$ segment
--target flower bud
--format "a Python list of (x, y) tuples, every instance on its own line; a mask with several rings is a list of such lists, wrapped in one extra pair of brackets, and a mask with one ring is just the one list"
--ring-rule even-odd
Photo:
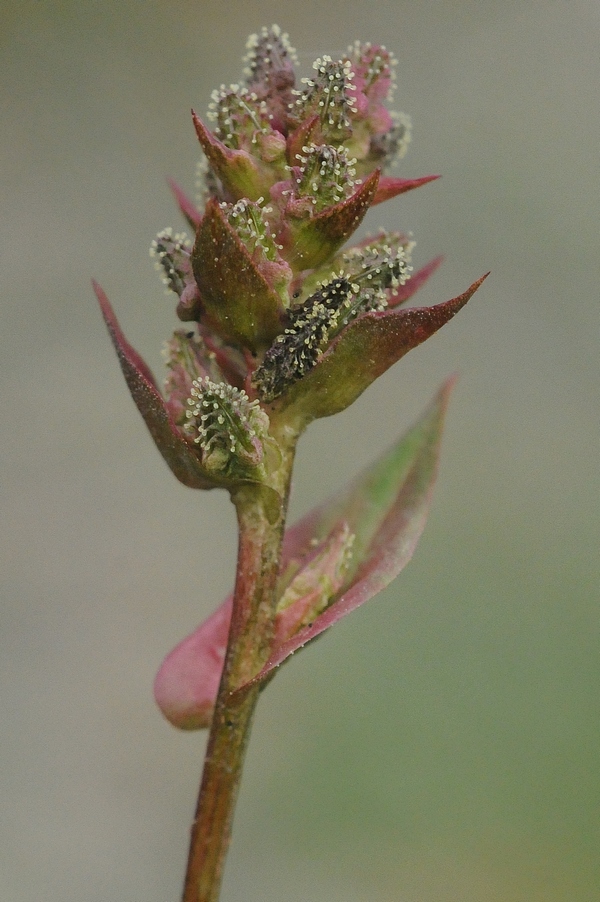
[(274, 644), (279, 645), (310, 623), (324, 611), (347, 581), (353, 556), (352, 552), (355, 538), (346, 521), (341, 521), (332, 531), (315, 549), (307, 558), (287, 586), (278, 602), (276, 615)]
[(217, 91), (213, 92), (208, 116), (215, 124), (215, 133), (225, 147), (235, 150), (244, 150), (269, 166), (271, 182), (275, 181), (282, 176), (285, 170), (285, 157), (286, 141), (283, 135), (272, 128), (272, 115), (266, 100), (259, 97), (255, 91), (232, 84), (228, 89), (223, 86)]
[(163, 348), (163, 356), (168, 373), (165, 382), (166, 407), (177, 425), (182, 426), (186, 423), (187, 401), (191, 394), (193, 382), (206, 376), (218, 382), (223, 379), (215, 353), (207, 348), (202, 341), (191, 332), (177, 330)]
[(316, 75), (312, 79), (306, 78), (302, 80), (306, 86), (296, 101), (296, 113), (299, 121), (315, 115), (319, 117), (322, 137), (326, 143), (338, 144), (344, 142), (351, 136), (351, 117), (356, 111), (354, 92), (352, 63), (348, 60), (334, 61), (330, 56), (326, 55), (317, 59), (313, 64)]
[(359, 284), (341, 276), (324, 285), (301, 305), (289, 311), (290, 326), (278, 337), (266, 353), (262, 363), (255, 373), (253, 381), (262, 400), (269, 403), (285, 393), (288, 388), (307, 374), (315, 365), (318, 359), (340, 328), (360, 313), (372, 309), (381, 309), (381, 300), (369, 289), (362, 292)]
[(263, 27), (260, 34), (254, 34), (249, 37), (246, 47), (248, 52), (244, 59), (246, 66), (244, 72), (248, 86), (252, 88), (260, 98), (267, 101), (273, 128), (285, 134), (287, 129), (289, 110), (293, 100), (293, 89), (295, 82), (294, 65), (297, 61), (296, 53), (289, 41), (287, 33), (282, 32), (278, 25), (274, 25), (269, 28)]
[(215, 383), (208, 376), (193, 381), (187, 405), (185, 430), (201, 449), (203, 465), (208, 471), (231, 476), (240, 471), (258, 468), (263, 461), (263, 441), (267, 438), (269, 419), (256, 400), (250, 401), (246, 392), (226, 383)]
[(355, 164), (356, 160), (350, 157), (343, 145), (338, 148), (328, 145), (317, 145), (313, 143), (302, 148), (302, 153), (295, 156), (300, 165), (292, 167), (294, 200), (287, 206), (291, 215), (300, 214), (305, 210), (318, 213), (347, 199), (352, 195), (357, 185)]

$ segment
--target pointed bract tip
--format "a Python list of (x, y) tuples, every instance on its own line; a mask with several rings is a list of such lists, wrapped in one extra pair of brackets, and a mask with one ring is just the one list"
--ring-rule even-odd
[(431, 175), (412, 179), (407, 179), (384, 176), (380, 178), (378, 186), (373, 202), (373, 206), (391, 199), (395, 197), (441, 178), (441, 175)]
[(181, 212), (187, 220), (191, 227), (195, 230), (198, 226), (201, 220), (201, 214), (194, 203), (189, 199), (185, 193), (174, 179), (167, 177), (167, 182), (174, 196), (178, 206)]

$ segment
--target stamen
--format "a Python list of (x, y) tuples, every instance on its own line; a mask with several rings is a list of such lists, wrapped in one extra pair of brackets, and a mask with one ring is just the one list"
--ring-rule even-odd
[(262, 439), (268, 428), (268, 419), (257, 400), (251, 401), (246, 392), (227, 383), (217, 383), (206, 377), (193, 381), (186, 414), (187, 422), (185, 428), (202, 450), (203, 464), (219, 470), (226, 468), (234, 456), (256, 467), (262, 459)]
[(374, 301), (373, 292), (369, 290), (361, 292), (361, 285), (340, 275), (324, 285), (301, 305), (289, 311), (289, 327), (278, 337), (266, 353), (261, 365), (254, 374), (254, 383), (263, 401), (271, 402), (284, 393), (289, 387), (302, 378), (313, 368), (333, 337), (349, 322), (361, 313), (374, 309), (383, 309), (381, 300)]
[(336, 148), (332, 146), (311, 144), (302, 148), (302, 154), (297, 154), (297, 158), (301, 165), (299, 175), (296, 180), (296, 192), (299, 197), (306, 196), (310, 197), (316, 212), (343, 201), (351, 195), (359, 181), (355, 179), (356, 173), (354, 166), (356, 160), (350, 157), (343, 145)]
[(272, 235), (268, 224), (263, 216), (272, 212), (272, 207), (263, 206), (265, 199), (261, 197), (255, 203), (244, 198), (234, 204), (221, 203), (220, 207), (226, 214), (228, 221), (244, 244), (251, 255), (258, 253), (260, 258), (276, 262), (279, 258), (278, 247)]
[(318, 113), (324, 133), (338, 140), (344, 140), (350, 128), (350, 115), (356, 112), (355, 100), (351, 95), (354, 75), (351, 62), (347, 60), (333, 61), (330, 56), (324, 56), (314, 61), (313, 68), (317, 73), (314, 79), (301, 79), (306, 86), (296, 102), (303, 119)]

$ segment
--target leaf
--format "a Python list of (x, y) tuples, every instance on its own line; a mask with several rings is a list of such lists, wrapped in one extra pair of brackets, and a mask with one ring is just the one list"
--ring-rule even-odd
[(270, 284), (226, 218), (217, 201), (211, 200), (207, 205), (204, 216), (198, 230), (192, 256), (193, 271), (202, 295), (202, 301), (206, 317), (218, 334), (236, 344), (248, 347), (254, 352), (269, 345), (282, 328), (284, 309), (280, 296)]
[(163, 398), (157, 387), (151, 371), (138, 353), (127, 341), (120, 327), (114, 312), (102, 288), (93, 280), (93, 286), (126, 381), (134, 401), (163, 457), (176, 477), (187, 487), (202, 489), (210, 489), (220, 484), (207, 478), (194, 451), (183, 437), (169, 415)]
[[(397, 443), (346, 488), (309, 513), (285, 533), (282, 554), (282, 584), (275, 643), (269, 662), (256, 678), (261, 680), (297, 649), (386, 586), (410, 559), (423, 528), (436, 474), (443, 419), (453, 381), (449, 380), (441, 390), (423, 418)], [(208, 724), (218, 685), (224, 657), (231, 612), (231, 595), (213, 614), (165, 658), (155, 682), (155, 697), (164, 714), (174, 725), (184, 729), (200, 728)], [(324, 602), (315, 586), (324, 575), (329, 578), (334, 591), (325, 603), (334, 602), (323, 612), (317, 611), (310, 626), (304, 627), (306, 614)], [(348, 533), (353, 534), (352, 555), (349, 566), (344, 563), (343, 580), (339, 580), (341, 553), (348, 545)], [(308, 578), (307, 592), (285, 609), (285, 600)], [(294, 623), (302, 629), (289, 638)]]
[(442, 388), (425, 414), (406, 436), (374, 465), (367, 469), (346, 492), (305, 518), (288, 540), (295, 545), (302, 545), (301, 538), (311, 535), (316, 539), (334, 522), (344, 518), (355, 533), (354, 551), (357, 567), (350, 584), (334, 602), (310, 624), (277, 647), (260, 673), (242, 689), (265, 678), (293, 653), (387, 586), (411, 559), (425, 525), (437, 473), (442, 429), (448, 401), (455, 379), (451, 377)]
[(461, 310), (487, 276), (483, 276), (471, 285), (466, 292), (448, 301), (429, 307), (412, 308), (405, 310), (394, 308), (362, 315), (345, 327), (310, 371), (291, 386), (289, 390), (273, 403), (272, 408), (289, 423), (296, 422), (298, 429), (317, 418), (333, 415), (345, 409), (378, 377), (408, 352), (429, 338)]
[(232, 595), (195, 631), (175, 647), (162, 663), (154, 682), (154, 697), (164, 716), (176, 727), (186, 730), (200, 729), (209, 726), (218, 689), (225, 656), (232, 605)]

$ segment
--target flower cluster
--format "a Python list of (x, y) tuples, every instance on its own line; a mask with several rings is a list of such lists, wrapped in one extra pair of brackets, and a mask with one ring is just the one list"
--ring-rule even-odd
[(285, 429), (297, 436), (313, 418), (330, 415), (346, 407), (381, 373), (449, 320), (466, 302), (479, 283), (457, 298), (430, 308), (402, 307), (434, 268), (435, 262), (410, 279), (412, 242), (400, 232), (384, 233), (349, 248), (342, 248), (361, 223), (369, 208), (436, 178), (402, 179), (385, 174), (405, 152), (410, 136), (410, 120), (387, 109), (395, 83), (395, 60), (384, 47), (356, 41), (339, 61), (325, 55), (315, 61), (310, 77), (296, 79), (296, 55), (285, 33), (273, 25), (248, 39), (243, 82), (213, 91), (208, 117), (212, 130), (194, 113), (193, 122), (204, 155), (200, 166), (202, 209), (198, 208), (174, 185), (179, 206), (194, 232), (194, 240), (170, 228), (159, 232), (150, 249), (168, 293), (176, 297), (178, 316), (190, 329), (176, 331), (166, 348), (167, 376), (164, 398), (142, 360), (124, 339), (105, 295), (97, 290), (131, 392), (159, 448), (178, 478), (190, 486), (235, 488), (241, 481), (270, 482), (266, 450)]

